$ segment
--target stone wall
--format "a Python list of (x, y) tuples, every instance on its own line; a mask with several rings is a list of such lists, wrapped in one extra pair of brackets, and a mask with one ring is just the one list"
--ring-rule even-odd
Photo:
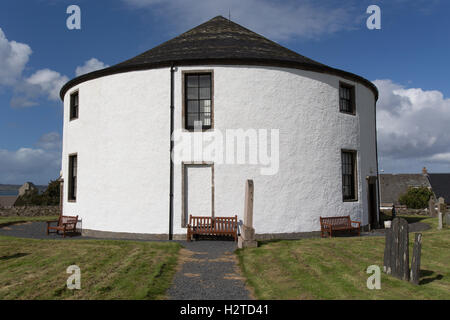
[[(399, 215), (430, 215), (429, 210), (427, 209), (418, 209), (400, 208), (396, 207), (396, 214)], [(380, 211), (385, 214), (390, 215), (391, 215), (392, 211), (391, 209), (381, 209)]]
[(5, 216), (23, 216), (27, 217), (42, 216), (52, 216), (59, 215), (60, 211), (59, 206), (22, 206), (20, 207), (4, 208), (0, 208), (0, 216), (4, 217)]

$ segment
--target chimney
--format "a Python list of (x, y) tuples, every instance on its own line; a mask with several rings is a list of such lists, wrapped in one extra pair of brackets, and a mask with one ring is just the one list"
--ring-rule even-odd
[(422, 172), (423, 175), (427, 175), (428, 174), (427, 169), (426, 167), (423, 167)]

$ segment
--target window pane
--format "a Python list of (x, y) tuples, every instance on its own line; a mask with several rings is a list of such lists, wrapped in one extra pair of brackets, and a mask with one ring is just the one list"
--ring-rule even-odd
[(200, 112), (209, 112), (207, 113), (211, 112), (211, 100), (200, 100)]
[(189, 99), (198, 99), (198, 88), (188, 88), (187, 97)]
[(77, 157), (73, 157), (72, 166), (73, 167), (72, 171), (73, 173), (72, 172), (73, 177), (76, 177), (77, 175)]
[(194, 128), (194, 122), (199, 120), (199, 116), (198, 113), (194, 113), (192, 114), (187, 114), (187, 126), (191, 128)]
[(209, 127), (211, 126), (211, 114), (209, 113), (202, 113), (201, 116), (202, 121), (204, 126)]
[(210, 99), (210, 88), (200, 88), (200, 97), (198, 98), (203, 99)]
[(206, 88), (210, 88), (211, 86), (211, 77), (208, 73), (208, 75), (200, 75), (199, 78), (199, 83), (200, 87)]
[(187, 108), (187, 112), (190, 113), (195, 113), (199, 112), (199, 101), (197, 100), (188, 100)]
[(187, 83), (187, 87), (198, 87), (198, 76), (196, 75), (186, 75)]

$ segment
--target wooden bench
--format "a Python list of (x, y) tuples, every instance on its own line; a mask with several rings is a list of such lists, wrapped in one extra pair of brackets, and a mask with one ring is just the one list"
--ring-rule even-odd
[[(58, 220), (59, 221), (47, 221), (47, 235), (49, 235), (50, 230), (55, 230), (58, 235), (60, 231), (63, 233), (63, 237), (65, 237), (66, 232), (76, 232), (76, 227), (78, 220), (78, 216), (60, 216)], [(54, 223), (57, 222), (57, 226), (51, 226), (51, 223)]]
[(201, 235), (220, 236), (224, 235), (233, 236), (234, 240), (237, 241), (237, 214), (233, 217), (217, 217), (195, 216), (189, 215), (189, 223), (187, 226), (187, 241), (191, 241), (191, 237), (194, 235)]
[[(357, 231), (359, 237), (360, 233), (360, 222), (356, 221), (352, 221), (349, 216), (339, 216), (335, 217), (320, 217), (321, 231), (321, 236), (324, 237), (324, 232), (328, 232), (331, 238), (333, 230), (334, 231), (340, 230)], [(357, 224), (357, 226), (353, 226), (352, 224)]]

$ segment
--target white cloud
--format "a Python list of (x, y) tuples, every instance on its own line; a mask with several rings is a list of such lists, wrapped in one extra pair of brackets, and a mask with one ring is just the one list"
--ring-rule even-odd
[(95, 58), (92, 58), (88, 60), (82, 66), (78, 66), (75, 71), (76, 76), (80, 76), (80, 75), (84, 74), (101, 69), (108, 67), (109, 65), (104, 64), (103, 62)]
[(62, 143), (60, 135), (58, 132), (52, 132), (42, 135), (36, 144), (37, 147), (46, 150), (55, 150), (57, 151), (61, 149), (61, 143)]
[(58, 133), (53, 132), (42, 136), (36, 144), (36, 148), (32, 148), (24, 147), (14, 151), (0, 149), (0, 183), (9, 183), (20, 184), (26, 181), (31, 181), (38, 184), (46, 184), (51, 179), (56, 179), (59, 175), (61, 164), (61, 140)]
[[(59, 91), (64, 84), (69, 81), (68, 77), (56, 71), (46, 68), (38, 70), (28, 77), (22, 74), (27, 64), (32, 51), (28, 45), (14, 41), (9, 41), (6, 37), (2, 29), (0, 27), (0, 85), (5, 85), (13, 89), (13, 95), (10, 102), (12, 107), (30, 107), (38, 105), (37, 99), (44, 97), (52, 101), (59, 101)], [(75, 71), (77, 76), (85, 73), (104, 68), (109, 66), (95, 58), (91, 58), (82, 65), (77, 67)]]
[(389, 161), (421, 161), (427, 163), (446, 162), (450, 164), (450, 133), (448, 129), (450, 121), (450, 99), (446, 98), (440, 91), (432, 90), (424, 90), (420, 88), (406, 88), (389, 80), (377, 80), (373, 83), (379, 88), (380, 96), (377, 107), (378, 146), (382, 165), (390, 166)]
[(69, 81), (69, 78), (55, 71), (48, 69), (42, 69), (35, 72), (34, 74), (24, 80), (29, 84), (34, 86), (38, 86), (43, 94), (47, 95), (50, 100), (59, 100), (59, 92), (61, 88), (65, 83)]
[(14, 41), (9, 41), (6, 37), (2, 29), (0, 27), (0, 59), (1, 63), (0, 72), (0, 85), (12, 85), (18, 81), (21, 77), (23, 71), (27, 63), (32, 52), (31, 48), (28, 45)]
[(335, 7), (309, 0), (295, 1), (287, 1), (249, 0), (244, 1), (240, 0), (211, 0), (207, 1), (185, 0), (171, 0), (167, 1), (157, 0), (122, 0), (134, 8), (148, 8), (156, 11), (159, 17), (165, 17), (182, 31), (189, 27), (195, 26), (215, 16), (220, 15), (227, 17), (231, 9), (231, 20), (275, 40), (288, 40), (292, 38), (315, 38), (324, 34), (329, 34), (344, 30), (354, 29), (357, 23), (361, 21), (361, 14), (354, 12), (353, 6), (349, 4), (345, 6)]

